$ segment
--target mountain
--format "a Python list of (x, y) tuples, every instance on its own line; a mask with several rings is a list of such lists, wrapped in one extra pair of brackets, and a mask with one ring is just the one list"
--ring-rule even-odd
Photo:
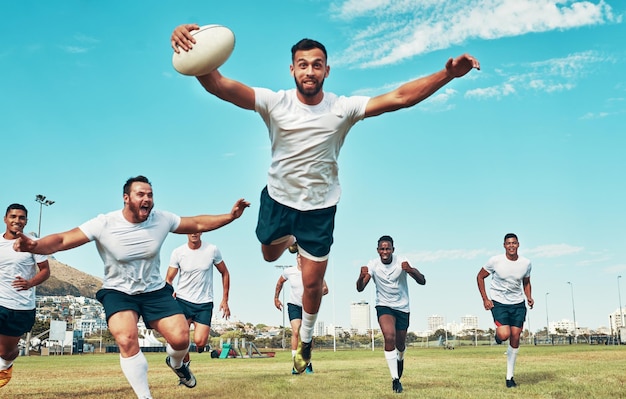
[(37, 295), (58, 296), (68, 295), (95, 298), (96, 291), (102, 287), (102, 280), (91, 275), (78, 270), (70, 266), (57, 261), (53, 256), (48, 257), (51, 274), (48, 280), (37, 287), (36, 291)]

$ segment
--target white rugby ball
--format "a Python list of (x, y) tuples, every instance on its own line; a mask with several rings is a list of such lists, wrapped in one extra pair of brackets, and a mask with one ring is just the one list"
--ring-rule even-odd
[(179, 53), (174, 52), (172, 62), (175, 70), (184, 75), (193, 76), (201, 76), (209, 73), (221, 66), (230, 56), (234, 48), (235, 42), (235, 38), (233, 32), (228, 28), (223, 25), (204, 25), (198, 30), (190, 32), (196, 41), (191, 50), (185, 51), (181, 49)]

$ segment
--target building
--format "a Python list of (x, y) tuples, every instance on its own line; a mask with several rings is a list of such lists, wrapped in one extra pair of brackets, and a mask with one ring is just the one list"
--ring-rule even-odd
[(479, 320), (477, 316), (467, 315), (462, 317), (461, 318), (461, 329), (466, 330), (475, 330), (479, 328)]
[(443, 316), (435, 315), (433, 315), (428, 317), (428, 330), (434, 332), (440, 329), (445, 329), (445, 321)]
[(325, 336), (326, 334), (325, 323), (322, 321), (317, 321), (315, 325), (313, 335), (316, 336)]
[(351, 330), (359, 334), (367, 334), (371, 326), (371, 317), (370, 306), (368, 302), (364, 300), (359, 301), (361, 302), (353, 302), (350, 308)]

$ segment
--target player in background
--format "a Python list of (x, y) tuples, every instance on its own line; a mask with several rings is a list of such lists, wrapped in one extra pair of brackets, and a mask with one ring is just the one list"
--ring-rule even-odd
[[(213, 286), (213, 268), (215, 267), (222, 276), (222, 297), (219, 308), (225, 320), (230, 317), (230, 311), (228, 303), (230, 284), (230, 274), (218, 247), (201, 239), (202, 233), (187, 234), (188, 242), (174, 249), (171, 254), (169, 266), (166, 276), (166, 282), (171, 285), (178, 274), (178, 283), (174, 292), (174, 296), (182, 309), (189, 325), (194, 324), (193, 342), (195, 343), (197, 352), (203, 353), (209, 338), (214, 305)], [(184, 363), (188, 365), (190, 361), (189, 353), (185, 356)]]
[[(520, 338), (527, 312), (525, 297), (531, 310), (534, 305), (530, 279), (530, 275), (532, 266), (530, 260), (518, 254), (519, 243), (516, 234), (510, 233), (505, 235), (503, 245), (506, 253), (491, 257), (477, 275), (477, 284), (485, 310), (491, 311), (496, 327), (496, 341), (499, 345), (504, 341), (509, 340), (507, 351), (506, 388), (513, 388), (517, 386), (514, 377), (515, 365), (520, 343)], [(490, 289), (490, 298), (486, 292), (484, 279), (492, 274)]]
[(396, 393), (401, 393), (403, 389), (400, 379), (403, 373), (406, 347), (406, 339), (409, 323), (410, 308), (409, 303), (409, 293), (407, 281), (407, 275), (421, 285), (425, 285), (426, 281), (424, 276), (418, 269), (411, 267), (407, 259), (394, 254), (394, 245), (392, 237), (386, 235), (379, 238), (377, 248), (379, 257), (369, 261), (368, 265), (361, 268), (356, 284), (357, 291), (362, 293), (370, 280), (374, 281), (376, 289), (376, 308), (378, 320), (384, 339), (384, 353), (392, 379), (392, 390)]
[[(16, 252), (13, 248), (13, 244), (28, 222), (28, 212), (24, 205), (14, 203), (7, 207), (4, 218), (5, 230), (0, 241), (0, 388), (6, 385), (12, 378), (13, 364), (19, 353), (18, 344), (21, 336), (31, 330), (35, 322), (36, 308), (35, 287), (48, 279), (50, 275), (50, 271), (47, 256)], [(26, 342), (26, 350), (29, 350), (29, 342)]]
[[(301, 256), (298, 252), (296, 256), (297, 265), (284, 269), (276, 284), (274, 299), (274, 305), (279, 310), (283, 310), (284, 305), (279, 298), (285, 282), (289, 280), (290, 288), (290, 296), (287, 304), (288, 314), (292, 331), (291, 341), (292, 359), (294, 363), (292, 370), (292, 374), (301, 374), (296, 368), (295, 361), (298, 345), (300, 341), (299, 334), (302, 318), (302, 301), (303, 291), (301, 261)], [(305, 373), (309, 374), (314, 372), (310, 361), (305, 368)], [(325, 280), (324, 282), (323, 289), (323, 295), (328, 295), (328, 288)]]

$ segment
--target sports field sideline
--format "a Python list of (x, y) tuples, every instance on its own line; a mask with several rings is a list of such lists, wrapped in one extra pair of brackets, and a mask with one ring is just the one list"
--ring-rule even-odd
[[(177, 385), (178, 379), (165, 364), (163, 353), (146, 353), (150, 368), (149, 379), (154, 398), (183, 397), (188, 398), (385, 398), (402, 396), (409, 398), (569, 398), (626, 398), (626, 346), (583, 345), (563, 346), (521, 346), (515, 378), (519, 386), (513, 389), (505, 388), (505, 345), (486, 347), (461, 347), (454, 350), (408, 348), (403, 381), (404, 391), (401, 395), (391, 392), (391, 379), (381, 350), (338, 351), (320, 350), (313, 352), (314, 374), (291, 376), (290, 351), (278, 351), (275, 358), (229, 359), (213, 359), (208, 353), (192, 355), (191, 367), (198, 380), (198, 387), (191, 389)], [(9, 384), (0, 390), (0, 398), (82, 398), (105, 399), (136, 398), (119, 368), (118, 354), (86, 354), (78, 355), (20, 357), (15, 362), (13, 378)]]

